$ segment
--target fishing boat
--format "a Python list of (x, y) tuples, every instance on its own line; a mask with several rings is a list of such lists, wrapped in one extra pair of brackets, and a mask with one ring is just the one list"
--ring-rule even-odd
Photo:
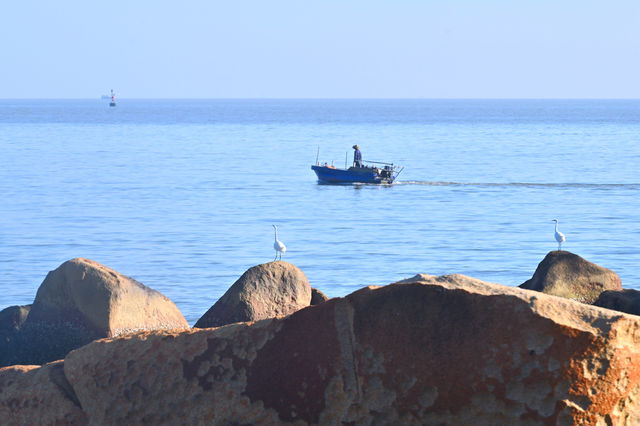
[(354, 166), (347, 168), (337, 168), (332, 165), (318, 163), (310, 168), (316, 173), (319, 183), (330, 184), (350, 184), (355, 183), (378, 184), (392, 184), (405, 167), (397, 167), (392, 163), (377, 162), (371, 161), (362, 161), (362, 163), (368, 163), (360, 166)]
[(111, 88), (111, 100), (109, 104), (110, 107), (116, 107), (116, 103), (114, 91)]

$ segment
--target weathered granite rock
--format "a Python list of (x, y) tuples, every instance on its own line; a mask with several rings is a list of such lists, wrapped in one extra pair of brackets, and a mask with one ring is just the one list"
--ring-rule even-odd
[(592, 305), (640, 316), (640, 291), (628, 289), (618, 291), (603, 291), (598, 298)]
[(85, 425), (89, 423), (87, 417), (80, 407), (79, 402), (63, 371), (63, 364), (61, 360), (44, 366), (13, 366), (0, 369), (0, 423), (4, 425), (30, 425), (34, 424), (51, 425)]
[(21, 306), (11, 306), (0, 311), (0, 332), (15, 332), (19, 330), (22, 326), (26, 319), (30, 311), (31, 305), (25, 305)]
[(255, 266), (246, 271), (227, 291), (195, 324), (195, 328), (217, 327), (223, 325), (239, 322), (253, 321), (288, 315), (302, 308), (309, 306), (311, 298), (311, 288), (305, 274), (293, 264), (281, 261), (276, 261)]
[(324, 293), (317, 289), (312, 287), (311, 290), (311, 298), (310, 305), (317, 305), (326, 301), (330, 299), (329, 297), (324, 294)]
[[(99, 263), (86, 259), (77, 258), (68, 261), (49, 273), (39, 288), (28, 317), (15, 337), (14, 344), (9, 350), (8, 361), (29, 364), (40, 364), (63, 358), (70, 351), (99, 338), (112, 337), (131, 332), (148, 330), (189, 328), (188, 323), (173, 302), (158, 292)], [(0, 366), (7, 365), (6, 359), (0, 359)]]
[(622, 290), (621, 279), (615, 272), (588, 261), (579, 256), (567, 251), (553, 251), (548, 253), (538, 266), (532, 278), (519, 286), (521, 288), (533, 290), (556, 296), (567, 298), (590, 304), (594, 302), (604, 290)]
[[(544, 294), (484, 282), (459, 275), (436, 277), (421, 275), (402, 283), (378, 288), (371, 287), (296, 312), (288, 317), (200, 330), (148, 332), (97, 341), (70, 353), (64, 361), (64, 373), (84, 412), (91, 424), (343, 424), (562, 424), (640, 425), (640, 318)], [(0, 394), (0, 416), (6, 418), (6, 406), (13, 404), (11, 413), (28, 423), (53, 423), (52, 419), (19, 404), (26, 397), (44, 400), (48, 390), (33, 389), (34, 396), (15, 397), (11, 392)], [(13, 371), (12, 376), (17, 390), (23, 380)]]

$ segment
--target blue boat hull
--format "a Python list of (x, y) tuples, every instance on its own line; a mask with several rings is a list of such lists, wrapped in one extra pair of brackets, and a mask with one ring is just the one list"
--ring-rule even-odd
[(393, 173), (380, 169), (369, 167), (352, 167), (346, 170), (332, 167), (312, 165), (311, 167), (318, 177), (318, 181), (322, 183), (337, 184), (362, 183), (375, 184), (388, 184), (393, 183), (394, 178)]

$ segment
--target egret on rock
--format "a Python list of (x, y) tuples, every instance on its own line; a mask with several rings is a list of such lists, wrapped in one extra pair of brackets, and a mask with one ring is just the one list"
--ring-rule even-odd
[(276, 257), (274, 258), (274, 262), (278, 257), (279, 254), (280, 256), (280, 261), (282, 257), (282, 253), (286, 253), (286, 247), (282, 242), (278, 240), (277, 226), (275, 225), (271, 225), (274, 227), (275, 233), (275, 237), (273, 246), (276, 252)]
[(558, 243), (558, 250), (561, 250), (561, 245), (566, 239), (564, 234), (558, 231), (558, 223), (559, 223), (558, 219), (551, 220), (555, 222), (555, 238)]

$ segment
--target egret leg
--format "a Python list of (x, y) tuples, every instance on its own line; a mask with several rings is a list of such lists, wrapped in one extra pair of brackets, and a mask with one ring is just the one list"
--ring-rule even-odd
[(278, 253), (277, 251), (276, 254), (274, 258), (274, 261), (278, 260), (277, 259)]

